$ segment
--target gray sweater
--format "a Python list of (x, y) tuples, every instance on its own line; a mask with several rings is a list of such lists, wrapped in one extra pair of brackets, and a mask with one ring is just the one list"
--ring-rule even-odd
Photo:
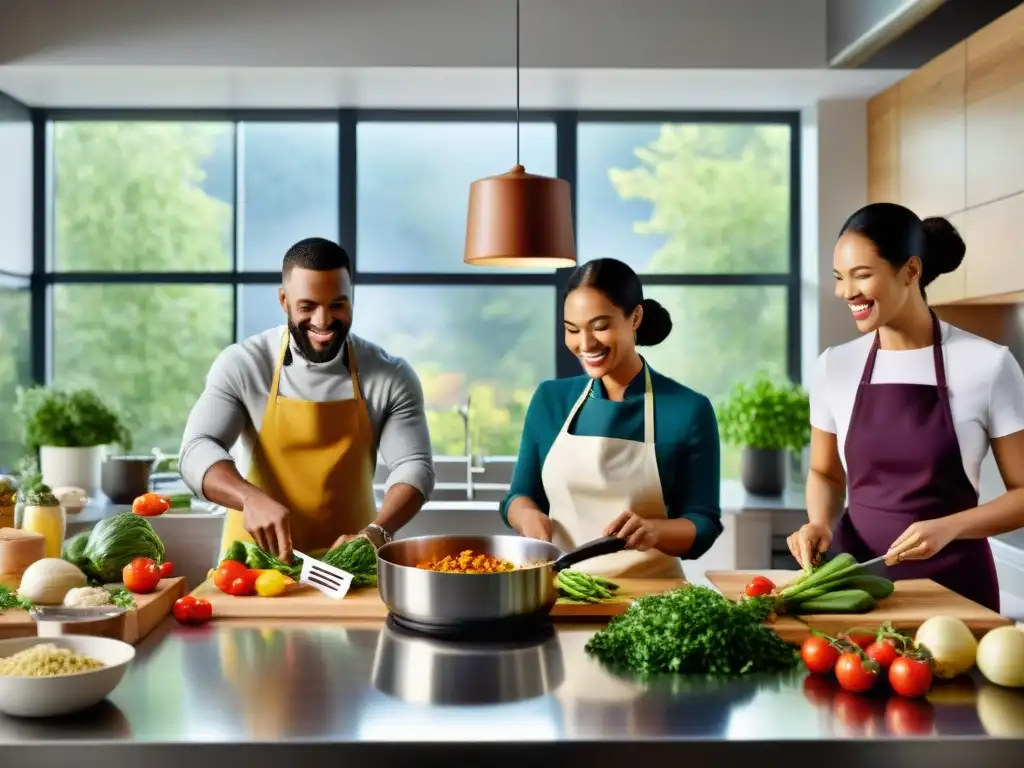
[[(239, 472), (245, 477), (268, 398), (285, 326), (279, 326), (227, 347), (216, 359), (208, 374), (205, 388), (187, 419), (179, 457), (180, 471), (185, 484), (203, 500), (202, 480), (212, 465), (224, 460), (234, 460)], [(403, 359), (391, 356), (381, 348), (352, 334), (348, 335), (358, 363), (360, 389), (365, 400), (373, 430), (372, 462), (375, 467), (378, 451), (389, 470), (387, 488), (398, 482), (416, 487), (428, 500), (434, 487), (435, 476), (421, 384), (413, 368)], [(279, 391), (282, 397), (321, 402), (353, 398), (352, 379), (343, 353), (326, 363), (312, 363), (301, 356), (293, 340), (290, 344), (291, 362), (282, 368)]]

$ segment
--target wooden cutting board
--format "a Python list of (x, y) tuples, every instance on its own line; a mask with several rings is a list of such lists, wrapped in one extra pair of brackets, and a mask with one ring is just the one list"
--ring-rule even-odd
[[(376, 588), (353, 589), (342, 600), (335, 600), (324, 595), (314, 588), (303, 585), (292, 585), (283, 595), (273, 598), (253, 597), (233, 597), (222, 592), (209, 579), (192, 592), (193, 596), (210, 601), (214, 618), (239, 619), (268, 618), (351, 620), (385, 619), (389, 611), (382, 601)], [(563, 620), (606, 620), (625, 612), (636, 597), (663, 592), (684, 584), (684, 580), (668, 579), (635, 579), (624, 578), (615, 580), (621, 587), (615, 600), (597, 604), (559, 601), (551, 611), (552, 618)]]
[[(135, 644), (145, 637), (172, 612), (174, 601), (188, 592), (185, 577), (173, 577), (161, 580), (156, 591), (145, 595), (135, 595), (136, 609), (128, 612), (118, 619), (72, 625), (62, 625), (69, 632), (84, 634), (101, 634), (114, 637), (128, 643)], [(27, 611), (17, 610), (0, 613), (0, 639), (37, 636), (38, 625), (29, 615)]]
[[(938, 615), (949, 615), (960, 619), (979, 637), (994, 628), (1011, 624), (1010, 620), (930, 580), (915, 580), (895, 581), (895, 591), (891, 597), (879, 602), (873, 611), (863, 614), (847, 614), (807, 615), (798, 617), (801, 622), (826, 634), (834, 636), (855, 627), (875, 627), (887, 622), (891, 623), (898, 631), (914, 633), (927, 618)], [(755, 575), (764, 575), (779, 586), (799, 576), (799, 571), (722, 571), (706, 573), (706, 578), (731, 600), (742, 596), (746, 583)]]

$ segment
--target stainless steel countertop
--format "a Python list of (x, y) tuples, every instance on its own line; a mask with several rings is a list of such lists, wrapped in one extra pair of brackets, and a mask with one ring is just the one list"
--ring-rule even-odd
[(0, 765), (106, 764), (190, 765), (280, 766), (284, 748), (290, 763), (337, 765), (339, 757), (374, 760), (374, 766), (396, 764), (432, 765), (441, 759), (491, 759), (509, 753), (542, 761), (593, 760), (595, 765), (636, 764), (636, 760), (686, 756), (688, 764), (744, 757), (761, 760), (789, 755), (816, 742), (844, 742), (844, 749), (828, 751), (830, 767), (878, 758), (907, 766), (964, 757), (977, 767), (997, 758), (1009, 765), (1024, 746), (1024, 691), (1003, 690), (975, 678), (938, 688), (927, 703), (844, 694), (805, 673), (719, 684), (664, 679), (648, 684), (612, 676), (586, 655), (583, 646), (594, 630), (561, 627), (543, 639), (499, 647), (433, 641), (377, 624), (288, 623), (278, 627), (216, 622), (201, 628), (183, 628), (168, 620), (138, 647), (138, 657), (109, 701), (88, 713), (55, 721), (0, 718)]

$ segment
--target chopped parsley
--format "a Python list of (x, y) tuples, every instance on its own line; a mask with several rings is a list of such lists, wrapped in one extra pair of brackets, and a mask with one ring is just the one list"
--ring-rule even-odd
[(11, 610), (29, 610), (32, 606), (30, 601), (5, 587), (0, 586), (0, 612)]
[(586, 650), (605, 665), (644, 676), (662, 673), (674, 673), (728, 677), (757, 673), (786, 671), (795, 668), (799, 659), (798, 653), (763, 623), (773, 612), (771, 599), (756, 598), (733, 602), (709, 587), (689, 585), (660, 594), (642, 597), (624, 614), (615, 618), (587, 643)]

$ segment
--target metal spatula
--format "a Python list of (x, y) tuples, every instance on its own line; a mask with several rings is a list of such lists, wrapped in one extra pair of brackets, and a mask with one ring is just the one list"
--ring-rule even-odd
[(338, 568), (328, 565), (294, 549), (292, 553), (302, 559), (302, 565), (299, 582), (316, 588), (324, 594), (334, 599), (341, 599), (345, 597), (350, 588), (353, 579), (353, 575)]

